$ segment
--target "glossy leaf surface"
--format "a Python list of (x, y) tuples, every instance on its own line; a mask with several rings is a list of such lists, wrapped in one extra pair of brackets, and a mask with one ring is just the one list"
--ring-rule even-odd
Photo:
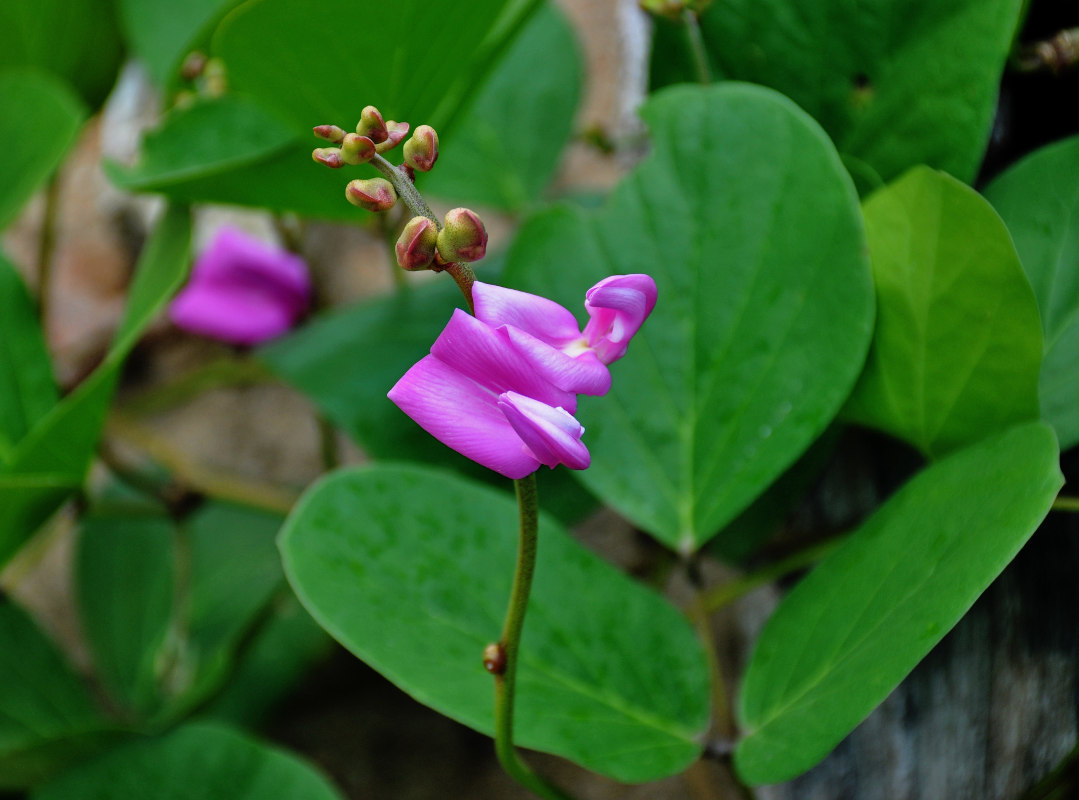
[(932, 458), (1019, 422), (1038, 418), (1038, 380), (1042, 348), (1041, 324), (1035, 298), (1004, 223), (982, 197), (952, 177), (919, 167), (866, 201), (864, 211), (876, 286), (878, 313), (873, 345), (863, 375), (847, 409), (849, 419), (899, 436)]
[(1047, 513), (1061, 484), (1056, 437), (1045, 423), (1031, 423), (1012, 428), (932, 464), (903, 487), (788, 595), (766, 625), (757, 644), (742, 684), (740, 716), (747, 733), (735, 752), (737, 770), (751, 785), (787, 781), (816, 764), (878, 705), (952, 627), (1017, 553)]
[(675, 87), (652, 99), (643, 112), (653, 135), (652, 153), (619, 187), (599, 214), (563, 207), (538, 214), (523, 226), (508, 257), (505, 283), (553, 298), (578, 314), (587, 288), (610, 274), (645, 272), (654, 276), (660, 293), (656, 307), (622, 360), (612, 366), (613, 390), (603, 398), (581, 398), (578, 416), (584, 426), (593, 467), (577, 475), (598, 496), (670, 546), (694, 551), (752, 502), (820, 435), (843, 403), (861, 367), (873, 325), (872, 289), (856, 195), (846, 172), (823, 132), (788, 100), (757, 86), (727, 84), (709, 88)]
[[(508, 496), (444, 473), (419, 467), (381, 466), (337, 472), (315, 485), (297, 505), (282, 532), (279, 543), (290, 582), (309, 611), (339, 641), (418, 700), (478, 730), (492, 732), (493, 688), (481, 661), (482, 649), (499, 635), (509, 594), (516, 552), (517, 507)], [(540, 523), (538, 564), (520, 653), (515, 738), (522, 746), (555, 753), (623, 781), (644, 781), (679, 772), (699, 755), (708, 709), (708, 676), (703, 651), (686, 619), (662, 598), (642, 587), (573, 542), (558, 525), (545, 516)]]

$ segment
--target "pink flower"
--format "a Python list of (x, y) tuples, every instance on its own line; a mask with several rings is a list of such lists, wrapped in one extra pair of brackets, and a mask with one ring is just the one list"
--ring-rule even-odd
[(627, 344), (656, 304), (655, 282), (646, 274), (609, 277), (588, 291), (585, 304), (591, 318), (583, 333), (571, 313), (557, 303), (537, 296), (477, 282), (473, 287), (475, 318), (458, 309), (426, 357), (413, 366), (389, 392), (389, 398), (433, 436), (463, 455), (512, 479), (524, 477), (543, 464), (551, 468), (561, 463), (573, 469), (585, 469), (590, 463), (589, 451), (581, 441), (584, 429), (573, 416), (577, 393), (603, 394), (611, 387), (607, 365), (625, 354)]
[(306, 311), (310, 299), (311, 287), (305, 263), (300, 257), (265, 243), (237, 229), (225, 227), (220, 230), (195, 262), (189, 282), (172, 301), (168, 312), (172, 322), (184, 330), (234, 344), (248, 346), (257, 344), (287, 332)]

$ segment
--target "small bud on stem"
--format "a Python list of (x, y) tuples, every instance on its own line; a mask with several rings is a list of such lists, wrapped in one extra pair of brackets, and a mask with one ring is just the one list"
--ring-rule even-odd
[(406, 164), (416, 170), (423, 172), (430, 171), (438, 157), (438, 137), (436, 131), (429, 125), (419, 125), (412, 136), (404, 145), (404, 159)]
[(333, 169), (337, 169), (343, 167), (345, 162), (342, 160), (340, 148), (316, 148), (312, 153), (313, 160)]
[(499, 676), (504, 674), (507, 666), (507, 657), (504, 647), (499, 643), (491, 643), (485, 647), (483, 654), (483, 664), (485, 669), (490, 673), (494, 675)]
[(341, 159), (345, 164), (356, 165), (366, 163), (372, 159), (376, 152), (375, 145), (370, 138), (353, 133), (345, 134), (341, 146)]
[(346, 132), (338, 126), (326, 124), (313, 127), (314, 135), (326, 141), (336, 144), (340, 144), (344, 138)]
[(386, 125), (388, 133), (386, 141), (376, 144), (376, 151), (381, 154), (390, 150), (397, 146), (405, 137), (408, 133), (410, 126), (407, 122), (386, 121)]
[(407, 270), (418, 270), (428, 268), (434, 260), (437, 249), (438, 232), (435, 223), (426, 217), (416, 215), (405, 226), (396, 242), (395, 249), (398, 265)]
[(358, 179), (350, 181), (346, 188), (346, 197), (350, 203), (357, 206), (373, 212), (380, 212), (389, 210), (396, 203), (397, 194), (390, 182), (382, 178), (374, 178), (366, 180)]
[(486, 252), (487, 234), (483, 223), (475, 213), (465, 208), (458, 208), (447, 212), (444, 222), (445, 226), (438, 236), (437, 245), (438, 253), (445, 262), (473, 262), (482, 259)]
[(368, 105), (362, 110), (360, 120), (356, 127), (356, 133), (368, 137), (374, 144), (379, 144), (387, 140), (388, 136), (387, 126), (379, 110), (373, 106)]

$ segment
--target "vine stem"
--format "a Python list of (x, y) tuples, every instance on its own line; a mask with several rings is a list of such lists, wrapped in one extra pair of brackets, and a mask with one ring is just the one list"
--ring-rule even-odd
[(538, 542), (538, 510), (536, 478), (534, 473), (515, 481), (515, 486), (519, 510), (519, 534), (517, 559), (510, 599), (501, 637), (498, 644), (504, 657), (503, 668), (494, 671), (495, 687), (495, 747), (497, 756), (505, 771), (521, 785), (547, 800), (575, 800), (572, 796), (553, 786), (533, 771), (521, 760), (513, 742), (513, 727), (516, 675), (520, 640), (535, 567)]
[(706, 50), (700, 28), (699, 19), (696, 12), (686, 8), (682, 14), (683, 23), (685, 28), (686, 37), (698, 82), (705, 85), (712, 84), (712, 77)]
[[(414, 216), (424, 216), (434, 223), (438, 232), (443, 229), (442, 223), (435, 215), (407, 175), (379, 154), (375, 154), (369, 163), (379, 171), (393, 186), (398, 196), (406, 205)], [(472, 295), (472, 287), (475, 282), (475, 274), (466, 262), (453, 262), (441, 269), (449, 274), (454, 279), (466, 300), (470, 311), (474, 314), (474, 305)]]
[(1055, 511), (1079, 512), (1079, 497), (1062, 496), (1058, 496), (1052, 504), (1051, 509)]

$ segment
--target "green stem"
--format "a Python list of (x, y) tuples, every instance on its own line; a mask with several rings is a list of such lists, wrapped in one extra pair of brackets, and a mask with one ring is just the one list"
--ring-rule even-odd
[(501, 668), (493, 670), (495, 679), (495, 747), (498, 758), (506, 772), (520, 784), (546, 800), (574, 800), (571, 796), (550, 784), (534, 772), (521, 760), (513, 743), (513, 721), (517, 664), (520, 640), (535, 567), (538, 539), (538, 509), (535, 473), (515, 481), (519, 512), (519, 535), (517, 560), (509, 604), (499, 645), (503, 656)]
[(784, 559), (717, 587), (703, 596), (703, 604), (708, 612), (714, 612), (728, 605), (753, 590), (797, 570), (810, 566), (820, 560), (843, 541), (845, 537), (836, 537), (803, 549)]
[[(406, 205), (414, 216), (424, 216), (435, 224), (436, 230), (441, 231), (443, 226), (422, 197), (409, 177), (379, 154), (376, 154), (369, 163), (379, 171), (393, 186), (398, 196)], [(441, 269), (446, 272), (454, 279), (466, 300), (470, 311), (474, 314), (474, 305), (472, 295), (472, 287), (475, 281), (475, 274), (466, 262), (453, 262)]]
[(1079, 497), (1058, 496), (1054, 501), (1050, 510), (1058, 511), (1079, 512)]
[(687, 42), (693, 62), (694, 69), (699, 83), (707, 85), (712, 83), (712, 77), (707, 54), (700, 28), (698, 16), (693, 10), (685, 9), (682, 16), (685, 29)]

